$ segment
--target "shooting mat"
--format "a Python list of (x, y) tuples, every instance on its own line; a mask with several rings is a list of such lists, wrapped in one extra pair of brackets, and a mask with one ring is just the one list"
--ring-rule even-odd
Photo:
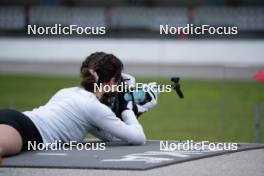
[[(50, 151), (52, 150), (44, 151), (36, 151), (24, 152), (19, 155), (5, 158), (1, 167), (15, 167), (38, 168), (55, 168), (88, 169), (108, 169), (131, 170), (145, 170), (193, 160), (204, 158), (236, 152), (255, 149), (264, 148), (264, 144), (238, 144), (238, 150), (232, 151), (223, 150), (219, 151), (204, 150), (202, 151), (167, 151), (165, 152), (160, 150), (160, 141), (148, 141), (144, 146), (134, 146), (130, 145), (128, 146), (123, 143), (117, 142), (106, 143), (106, 149), (102, 151), (80, 150), (70, 150)], [(168, 141), (170, 142), (177, 143), (176, 141)]]

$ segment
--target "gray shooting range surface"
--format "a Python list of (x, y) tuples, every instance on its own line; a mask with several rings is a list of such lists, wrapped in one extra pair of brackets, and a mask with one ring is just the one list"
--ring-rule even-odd
[[(71, 150), (63, 151), (65, 150), (53, 151), (50, 150), (46, 151), (38, 151), (24, 152), (19, 155), (5, 158), (2, 167), (29, 168), (56, 168), (79, 169), (101, 169), (124, 170), (146, 170), (169, 165), (215, 156), (227, 154), (235, 152), (257, 149), (264, 148), (263, 144), (238, 144), (238, 150), (233, 151), (227, 150), (221, 150), (219, 151), (206, 149), (202, 151), (186, 151), (182, 150), (172, 151), (160, 151), (160, 141), (147, 141), (146, 145), (138, 146), (126, 145), (120, 142), (112, 142), (106, 143), (106, 149), (101, 151), (91, 150), (90, 151), (84, 150)], [(180, 141), (169, 141), (169, 143), (176, 143)], [(98, 143), (96, 140), (89, 143)]]

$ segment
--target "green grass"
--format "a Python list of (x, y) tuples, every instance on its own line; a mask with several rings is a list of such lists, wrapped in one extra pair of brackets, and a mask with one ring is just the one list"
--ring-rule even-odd
[[(158, 104), (153, 110), (141, 116), (140, 120), (144, 127), (148, 139), (169, 139), (182, 140), (187, 139), (196, 141), (201, 140), (237, 142), (254, 142), (254, 126), (255, 114), (254, 110), (256, 103), (260, 103), (262, 119), (261, 124), (262, 131), (261, 138), (261, 142), (264, 143), (264, 86), (254, 81), (220, 81), (213, 80), (209, 81), (201, 80), (184, 80), (182, 83), (182, 88), (185, 94), (185, 99), (179, 99), (175, 92), (167, 93), (160, 93)], [(0, 75), (0, 108), (15, 106), (19, 111), (30, 110), (46, 103), (55, 92), (62, 88), (79, 85), (79, 77), (44, 76), (16, 75)], [(170, 83), (163, 80), (158, 80), (159, 83)], [(142, 79), (143, 82), (148, 82), (154, 80)]]

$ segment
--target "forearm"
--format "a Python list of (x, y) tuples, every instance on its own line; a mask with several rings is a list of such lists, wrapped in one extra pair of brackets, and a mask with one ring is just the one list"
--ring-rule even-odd
[(115, 116), (108, 116), (101, 118), (97, 120), (95, 126), (97, 126), (98, 127), (100, 131), (97, 131), (94, 135), (100, 138), (101, 139), (108, 141), (112, 141), (116, 139), (120, 139), (129, 143), (130, 144), (141, 145), (145, 143), (145, 135), (142, 127), (137, 120), (137, 119), (134, 113), (130, 110), (127, 110), (122, 113), (122, 117), (125, 121), (123, 122), (118, 118)]
[(99, 139), (107, 142), (114, 141), (119, 141), (121, 140), (117, 138), (108, 132), (104, 131), (105, 130), (100, 130), (96, 128), (94, 128), (88, 132), (90, 133), (95, 137)]

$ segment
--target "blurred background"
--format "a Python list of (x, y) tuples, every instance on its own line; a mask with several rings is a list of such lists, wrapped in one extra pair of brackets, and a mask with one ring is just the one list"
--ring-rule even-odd
[[(185, 99), (179, 99), (174, 92), (160, 94), (158, 105), (140, 118), (149, 139), (193, 140), (197, 141), (202, 140), (234, 142), (264, 142), (264, 85), (253, 79), (257, 71), (264, 69), (264, 1), (258, 0), (192, 0), (188, 1), (180, 0), (118, 0), (114, 1), (96, 0), (1, 0), (0, 5), (0, 108), (13, 108), (21, 111), (28, 110), (45, 104), (54, 93), (64, 87), (79, 86), (79, 68), (82, 61), (90, 54), (96, 51), (102, 51), (114, 54), (124, 62), (126, 72), (132, 74), (141, 82), (157, 81), (162, 84), (170, 84), (170, 77), (175, 76), (181, 77), (182, 89), (185, 94)], [(163, 24), (177, 27), (192, 24), (199, 26), (204, 24), (214, 26), (238, 26), (238, 35), (159, 35), (159, 26)], [(106, 35), (27, 35), (27, 28), (29, 24), (41, 26), (53, 26), (59, 24), (66, 26), (75, 24), (81, 26), (106, 26)]]

